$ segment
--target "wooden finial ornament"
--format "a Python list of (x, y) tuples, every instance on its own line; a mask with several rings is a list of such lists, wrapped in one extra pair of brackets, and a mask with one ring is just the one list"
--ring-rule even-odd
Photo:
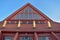
[(36, 28), (36, 23), (37, 22), (33, 21), (33, 28)]
[(21, 26), (20, 21), (19, 19), (18, 24), (18, 28)]
[(49, 20), (48, 23), (48, 27), (51, 28), (51, 24)]
[(7, 23), (6, 19), (3, 24), (4, 29), (5, 28)]

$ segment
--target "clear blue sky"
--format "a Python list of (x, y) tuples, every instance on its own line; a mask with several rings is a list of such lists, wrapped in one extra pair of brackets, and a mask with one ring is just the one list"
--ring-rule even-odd
[(60, 22), (60, 0), (0, 0), (0, 21), (4, 20), (6, 18), (15, 11), (20, 8), (28, 2), (32, 4), (34, 6), (41, 11), (50, 18), (54, 21)]

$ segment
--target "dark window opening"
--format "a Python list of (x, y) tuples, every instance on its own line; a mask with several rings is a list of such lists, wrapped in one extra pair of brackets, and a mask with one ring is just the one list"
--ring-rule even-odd
[(29, 17), (30, 20), (33, 19), (33, 14), (31, 13), (30, 12)]
[(26, 36), (24, 37), (20, 37), (20, 40), (33, 40), (33, 38), (31, 37)]
[(3, 40), (13, 40), (13, 37), (9, 36), (4, 36)]
[(23, 11), (28, 12), (29, 10), (29, 8), (25, 8), (25, 10)]
[(33, 22), (28, 22), (28, 24), (33, 24)]
[(30, 13), (34, 11), (33, 10), (32, 8), (29, 8), (29, 11)]
[(23, 19), (23, 13), (20, 13), (19, 15), (20, 19)]
[(16, 18), (17, 21), (19, 19), (19, 15), (17, 15)]
[(27, 24), (27, 22), (21, 22), (21, 24)]
[(36, 24), (45, 24), (45, 22), (43, 21), (40, 21), (36, 22)]
[(40, 24), (46, 24), (44, 22), (40, 22)]
[(38, 36), (38, 40), (50, 40), (50, 37), (43, 36), (45, 37), (40, 36), (39, 38)]
[(23, 14), (23, 19), (28, 19), (29, 15), (30, 14)]

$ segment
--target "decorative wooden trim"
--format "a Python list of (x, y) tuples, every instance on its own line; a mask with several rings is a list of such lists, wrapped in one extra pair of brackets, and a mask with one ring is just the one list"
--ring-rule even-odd
[(3, 24), (3, 28), (5, 28), (7, 23), (6, 19)]
[(34, 32), (34, 34), (35, 40), (38, 40), (38, 36), (36, 32)]
[(20, 28), (21, 24), (20, 23), (20, 19), (18, 22), (18, 28)]
[(48, 21), (48, 26), (49, 30), (51, 27), (51, 23), (52, 22)]
[(33, 21), (33, 28), (36, 28), (36, 23), (37, 22)]
[[(59, 37), (54, 32), (51, 32), (52, 35), (51, 35), (53, 37), (54, 40), (59, 40)], [(54, 38), (55, 38), (55, 39)]]
[(15, 35), (13, 40), (17, 40), (18, 36), (18, 31)]
[(1, 29), (0, 31), (0, 40), (1, 38)]

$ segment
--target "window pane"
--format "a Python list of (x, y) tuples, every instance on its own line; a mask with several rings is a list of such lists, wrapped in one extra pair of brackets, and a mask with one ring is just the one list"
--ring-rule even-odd
[(29, 10), (30, 13), (33, 11), (30, 7)]
[(40, 15), (37, 14), (37, 19), (41, 19)]
[[(21, 13), (20, 15), (20, 19), (22, 19), (29, 20), (27, 19), (32, 20), (30, 19), (40, 20), (41, 19), (39, 15), (37, 14), (29, 13), (31, 14), (25, 13), (26, 14)], [(18, 16), (16, 16), (16, 19), (18, 19)]]
[(29, 21), (28, 24), (33, 24), (33, 22)]
[(40, 24), (45, 24), (45, 22), (43, 21), (41, 21)]
[(33, 14), (31, 14), (33, 13), (29, 14), (29, 19), (33, 19)]
[(40, 15), (39, 15), (35, 13), (34, 15), (33, 13), (33, 19), (41, 19)]
[(24, 14), (23, 17), (23, 19), (28, 19), (28, 14)]
[(23, 22), (25, 21), (21, 22), (21, 24), (27, 24), (27, 22)]
[(37, 14), (33, 14), (33, 19), (37, 19)]
[(13, 40), (13, 37), (9, 36), (8, 37), (4, 37), (4, 40)]
[(28, 8), (24, 8), (26, 9), (23, 11), (28, 12)]
[(32, 37), (20, 37), (20, 40), (33, 40)]
[(16, 17), (16, 21), (18, 18), (18, 14)]
[(38, 40), (50, 40), (49, 37), (38, 37)]
[(20, 14), (20, 19), (23, 19), (23, 13)]

